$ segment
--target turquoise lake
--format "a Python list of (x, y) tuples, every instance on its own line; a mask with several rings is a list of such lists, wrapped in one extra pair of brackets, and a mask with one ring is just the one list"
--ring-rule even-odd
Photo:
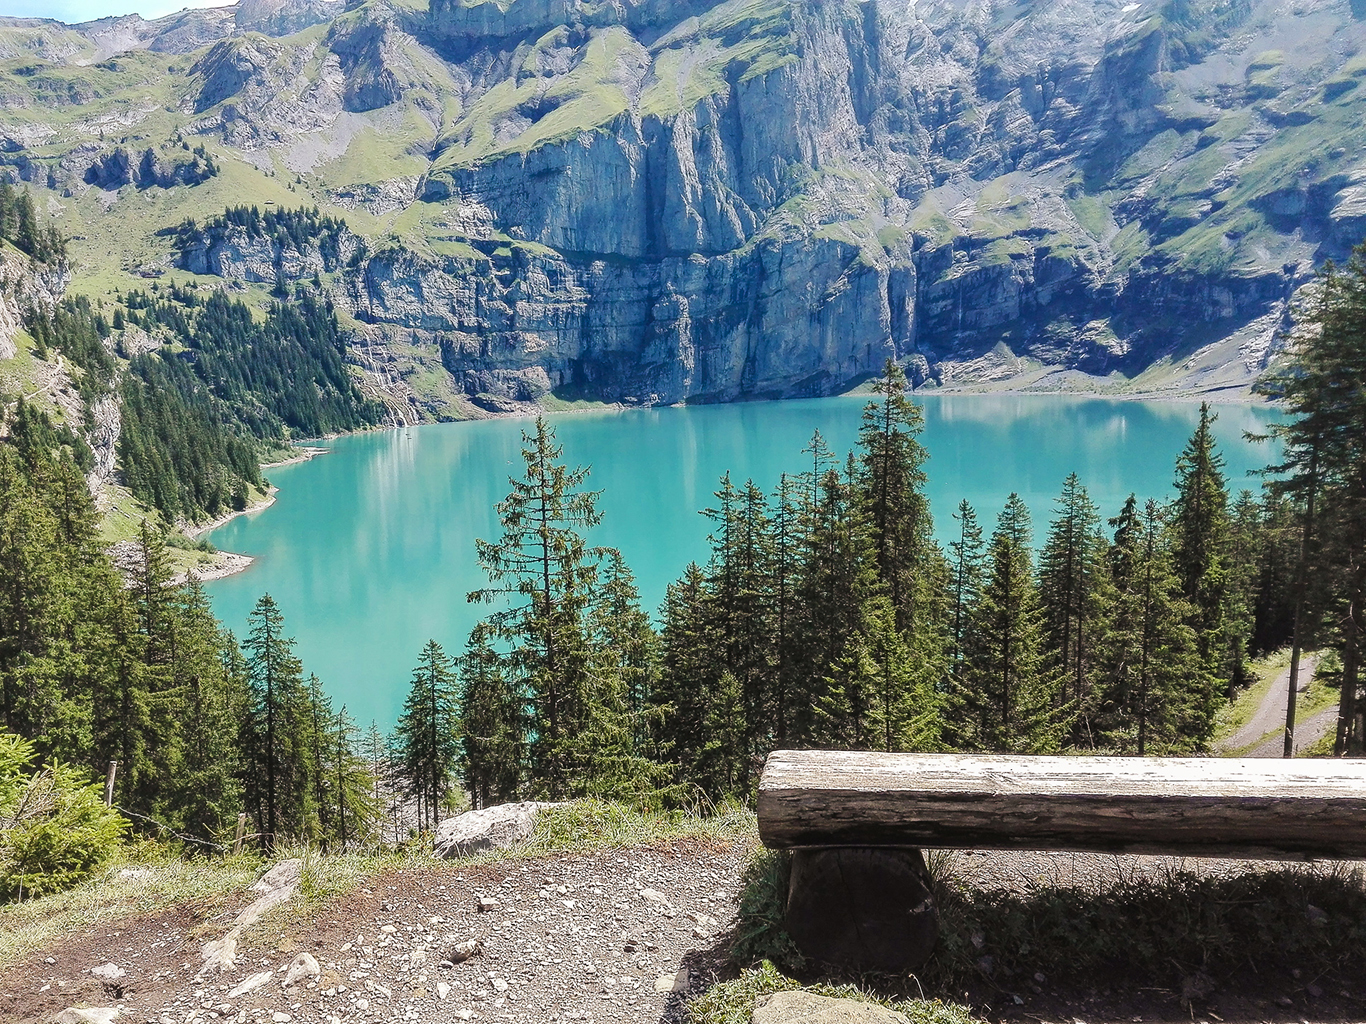
[[(268, 591), (280, 605), (304, 665), (359, 722), (388, 728), (398, 715), (419, 650), (430, 637), (456, 655), (484, 607), (467, 605), (466, 593), (485, 583), (474, 559), (474, 539), (499, 536), (493, 505), (507, 493), (509, 475), (521, 473), (520, 438), (527, 421), (501, 419), (366, 433), (329, 441), (330, 455), (268, 471), (281, 493), (271, 509), (237, 518), (209, 535), (216, 547), (256, 557), (248, 571), (206, 584), (218, 616), (241, 637), (256, 599)], [(855, 444), (864, 398), (829, 399), (551, 416), (569, 465), (589, 465), (605, 518), (593, 542), (619, 547), (636, 575), (646, 608), (657, 609), (667, 587), (691, 560), (705, 560), (707, 524), (699, 515), (727, 470), (738, 485), (751, 478), (770, 491), (781, 473), (805, 469), (803, 450), (816, 428), (840, 454)], [(1171, 494), (1174, 464), (1199, 415), (1196, 404), (1124, 402), (1068, 396), (919, 396), (925, 415), (930, 499), (941, 538), (953, 531), (951, 514), (962, 497), (973, 503), (988, 534), (1009, 492), (1019, 492), (1033, 512), (1036, 540), (1044, 533), (1065, 475), (1075, 470), (1108, 518), (1130, 493), (1161, 498)], [(1264, 406), (1224, 405), (1215, 425), (1232, 491), (1260, 486), (1247, 472), (1268, 463), (1268, 446), (1244, 441), (1243, 431), (1260, 431), (1276, 414)]]

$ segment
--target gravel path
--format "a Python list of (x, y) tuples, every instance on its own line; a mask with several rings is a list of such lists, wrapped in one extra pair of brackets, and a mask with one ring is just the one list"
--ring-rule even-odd
[[(1256, 748), (1248, 749), (1243, 756), (1266, 757), (1277, 757), (1282, 755), (1284, 744), (1283, 732), (1286, 713), (1286, 697), (1289, 679), (1288, 666), (1273, 682), (1266, 696), (1249, 721), (1219, 745), (1221, 752), (1239, 751), (1257, 744)], [(1296, 724), (1296, 750), (1313, 743), (1324, 734), (1320, 727), (1321, 714), (1305, 722)], [(1304, 693), (1312, 682), (1318, 659), (1310, 654), (1301, 658), (1296, 686), (1297, 693)], [(1267, 736), (1274, 731), (1275, 736)]]
[[(708, 987), (721, 969), (723, 934), (733, 915), (741, 873), (751, 853), (749, 844), (715, 850), (691, 844), (660, 850), (607, 851), (542, 860), (513, 860), (477, 867), (458, 864), (392, 872), (338, 902), (301, 918), (287, 907), (281, 925), (267, 919), (246, 935), (232, 971), (200, 978), (200, 946), (226, 929), (220, 920), (198, 925), (183, 911), (140, 922), (125, 935), (115, 926), (90, 932), (0, 978), (0, 1018), (47, 1019), (71, 1006), (120, 1007), (119, 1024), (318, 1024), (457, 1021), (548, 1022), (685, 1021), (684, 997)], [(319, 973), (287, 989), (283, 984), (289, 965), (305, 953), (316, 961)], [(480, 951), (463, 960), (471, 939)], [(256, 975), (260, 986), (242, 992)]]

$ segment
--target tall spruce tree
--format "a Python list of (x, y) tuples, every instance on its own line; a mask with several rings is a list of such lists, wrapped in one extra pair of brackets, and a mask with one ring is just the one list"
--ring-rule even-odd
[[(721, 686), (724, 667), (714, 653), (719, 649), (706, 578), (697, 563), (689, 563), (680, 579), (667, 587), (662, 615), (661, 670), (652, 704), (658, 719), (655, 755), (673, 766), (678, 784), (697, 783), (703, 774), (702, 761), (709, 744), (720, 741), (707, 735), (706, 724), (716, 702), (728, 707), (732, 701), (730, 689), (738, 685), (732, 675), (726, 687)], [(737, 773), (728, 766), (718, 771), (713, 765), (705, 773), (712, 778), (733, 778)], [(740, 749), (728, 742), (721, 745), (721, 753), (728, 756)], [(706, 756), (713, 763), (717, 755), (715, 747)]]
[(1132, 494), (1120, 514), (1109, 522), (1116, 532), (1112, 554), (1114, 600), (1099, 646), (1102, 700), (1095, 717), (1099, 743), (1126, 753), (1177, 752), (1201, 749), (1208, 739), (1212, 720), (1203, 720), (1212, 687), (1195, 645), (1195, 632), (1185, 621), (1188, 613), (1172, 563), (1162, 509), (1150, 499), (1140, 512)]
[(1344, 268), (1328, 264), (1320, 274), (1317, 300), (1299, 316), (1299, 328), (1291, 338), (1288, 364), (1262, 382), (1263, 393), (1279, 401), (1292, 416), (1270, 429), (1282, 446), (1282, 461), (1270, 469), (1278, 478), (1271, 485), (1274, 492), (1290, 501), (1298, 539), (1293, 602), (1296, 614), (1295, 647), (1299, 648), (1319, 617), (1325, 619), (1325, 634), (1341, 654), (1342, 671), (1335, 753), (1359, 755), (1366, 751), (1366, 717), (1363, 713), (1362, 666), (1366, 634), (1366, 243), (1357, 247)]
[(590, 653), (585, 620), (597, 582), (599, 562), (606, 549), (588, 547), (582, 534), (600, 523), (596, 493), (582, 489), (589, 472), (584, 468), (569, 469), (561, 463), (562, 447), (556, 444), (553, 430), (544, 418), (538, 418), (532, 432), (523, 432), (525, 475), (510, 479), (512, 492), (496, 506), (503, 533), (498, 542), (476, 541), (476, 554), (491, 586), (469, 594), (470, 602), (507, 603), (487, 618), (507, 647), (509, 671), (527, 687), (534, 716), (530, 736), (530, 781), (537, 790), (555, 798), (568, 794), (576, 783), (568, 747), (592, 724), (587, 719)]
[(962, 676), (964, 652), (971, 647), (971, 611), (979, 598), (983, 566), (984, 550), (983, 536), (975, 511), (967, 500), (963, 499), (953, 517), (958, 523), (958, 537), (950, 543), (951, 587), (950, 671), (954, 680)]
[(465, 653), (459, 662), (459, 737), (458, 771), (476, 810), (519, 797), (524, 775), (529, 717), (529, 698), (522, 684), (512, 677), (504, 660), (493, 647), (495, 630), (489, 623), (480, 622), (471, 631)]
[(450, 660), (436, 640), (428, 640), (413, 672), (408, 695), (396, 727), (396, 745), (399, 756), (398, 769), (403, 780), (406, 794), (418, 800), (421, 828), (434, 827), (447, 803), (452, 779), (456, 772), (459, 755), (459, 697), (455, 673)]
[(864, 407), (859, 437), (862, 489), (866, 520), (880, 576), (890, 600), (900, 629), (928, 629), (931, 583), (929, 568), (933, 556), (932, 519), (924, 489), (926, 478), (924, 467), (928, 454), (918, 439), (924, 428), (923, 412), (906, 396), (907, 382), (903, 369), (890, 359), (886, 360), (883, 377), (873, 383), (872, 390), (877, 397)]
[(1105, 557), (1107, 545), (1099, 530), (1100, 514), (1074, 472), (1066, 478), (1061, 495), (1056, 502), (1057, 514), (1052, 523), (1039, 557), (1039, 588), (1050, 667), (1059, 674), (1061, 697), (1076, 709), (1073, 743), (1082, 742), (1086, 719), (1091, 710), (1091, 691), (1094, 673), (1094, 641), (1100, 630), (1100, 619), (1105, 603)]
[(1203, 402), (1197, 426), (1177, 462), (1175, 486), (1177, 492), (1169, 519), (1173, 540), (1172, 550), (1173, 566), (1181, 585), (1202, 660), (1210, 674), (1221, 680), (1226, 688), (1233, 686), (1232, 669), (1227, 656), (1240, 640), (1229, 635), (1235, 627), (1228, 614), (1228, 571), (1229, 515), (1223, 456), (1216, 449), (1212, 426), (1217, 418)]
[(882, 592), (874, 552), (862, 506), (855, 488), (854, 464), (852, 455), (845, 475), (829, 468), (820, 480), (816, 504), (809, 510), (802, 574), (797, 593), (806, 613), (796, 678), (796, 711), (792, 725), (793, 740), (800, 745), (825, 743), (846, 729), (832, 723), (857, 714), (853, 690), (847, 690), (842, 697), (829, 692), (834, 670), (849, 653), (846, 649), (862, 625), (864, 604)]
[(1049, 752), (1057, 749), (1062, 739), (1065, 710), (1057, 708), (1057, 680), (1045, 661), (1042, 613), (1032, 567), (1030, 514), (1022, 500), (1012, 492), (998, 518), (988, 549), (984, 584), (973, 615), (970, 667), (965, 686), (967, 720), (975, 724), (975, 744), (982, 749), (1006, 752)]
[(243, 781), (246, 798), (267, 847), (275, 846), (289, 837), (302, 837), (313, 798), (309, 791), (307, 737), (303, 729), (309, 709), (300, 661), (293, 653), (294, 639), (285, 635), (283, 614), (269, 593), (261, 596), (249, 617), (249, 631), (243, 647), (246, 654), (251, 703), (249, 714), (244, 723), (244, 746), (248, 752)]

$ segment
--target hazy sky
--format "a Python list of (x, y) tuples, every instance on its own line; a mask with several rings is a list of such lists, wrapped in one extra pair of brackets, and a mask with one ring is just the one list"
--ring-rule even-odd
[(173, 13), (188, 7), (204, 7), (227, 6), (231, 0), (0, 0), (0, 14), (5, 16), (54, 18), (69, 23), (77, 23), (105, 17), (136, 13), (150, 19)]

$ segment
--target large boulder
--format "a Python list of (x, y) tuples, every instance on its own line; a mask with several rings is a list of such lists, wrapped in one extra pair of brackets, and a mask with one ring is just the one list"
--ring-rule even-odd
[(931, 880), (919, 849), (888, 847), (830, 847), (794, 851), (784, 926), (803, 954), (813, 960), (841, 968), (900, 974), (915, 971), (926, 962), (938, 938), (938, 920)]
[(489, 850), (506, 849), (530, 837), (538, 811), (558, 804), (532, 801), (524, 801), (470, 811), (445, 820), (437, 826), (433, 841), (434, 853), (445, 858), (463, 857)]
[(906, 1016), (876, 1004), (848, 999), (825, 997), (800, 990), (775, 993), (757, 1000), (752, 1016), (752, 1024), (910, 1024)]

